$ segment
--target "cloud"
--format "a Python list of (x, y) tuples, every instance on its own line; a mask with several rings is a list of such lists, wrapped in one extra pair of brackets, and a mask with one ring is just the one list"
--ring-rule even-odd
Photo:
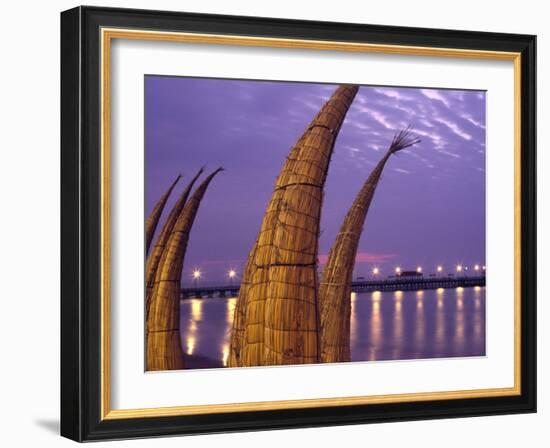
[(349, 152), (353, 154), (361, 152), (362, 151), (358, 148), (351, 146), (344, 146), (345, 149), (348, 149)]
[(359, 92), (355, 98), (354, 102), (355, 102), (361, 105), (365, 105), (368, 102), (362, 90), (359, 90)]
[(411, 174), (411, 172), (400, 168), (394, 168), (393, 170), (396, 172), (404, 174)]
[(425, 131), (421, 129), (414, 129), (414, 133), (415, 133), (421, 136), (429, 138), (432, 142), (433, 145), (436, 150), (441, 150), (447, 146), (447, 144), (446, 140), (444, 140), (442, 136), (436, 132), (433, 132)]
[(420, 89), (420, 92), (425, 96), (430, 99), (439, 101), (443, 103), (447, 108), (450, 108), (450, 104), (449, 100), (442, 95), (439, 91), (431, 89)]
[(461, 157), (460, 155), (452, 152), (441, 149), (437, 150), (437, 152), (441, 154), (442, 154), (458, 159), (462, 158)]
[(368, 147), (369, 148), (373, 150), (378, 152), (379, 151), (383, 148), (383, 146), (375, 143), (371, 143), (367, 145)]
[(409, 101), (413, 101), (414, 97), (405, 94), (401, 91), (395, 89), (389, 88), (374, 88), (373, 90), (377, 93), (390, 98), (398, 100)]
[(320, 106), (319, 104), (306, 99), (300, 98), (296, 98), (296, 100), (304, 106), (316, 112), (319, 110)]
[[(372, 253), (366, 252), (358, 252), (355, 259), (355, 263), (382, 263), (386, 261), (394, 258), (398, 256), (397, 254)], [(323, 265), (327, 263), (328, 259), (328, 254), (320, 254), (318, 257), (319, 263)]]
[(358, 129), (366, 131), (366, 130), (370, 130), (370, 126), (366, 125), (363, 121), (360, 121), (352, 119), (346, 118), (345, 121), (345, 123), (350, 125)]
[(432, 128), (435, 126), (432, 123), (425, 119), (423, 119), (419, 121), (421, 122), (421, 123), (427, 127)]
[(417, 112), (411, 108), (399, 105), (400, 104), (395, 104), (393, 107), (396, 109), (401, 111), (408, 115), (409, 117), (412, 116), (417, 115)]
[(376, 110), (367, 107), (359, 106), (357, 108), (359, 111), (368, 115), (374, 120), (381, 125), (387, 129), (393, 130), (397, 128), (388, 120), (387, 116), (380, 112)]
[(481, 128), (479, 129), (484, 129), (486, 128), (485, 125), (476, 120), (469, 114), (462, 114), (461, 117), (462, 118), (466, 120), (476, 127)]
[(443, 118), (438, 117), (434, 119), (436, 121), (443, 124), (449, 128), (453, 133), (464, 139), (468, 141), (472, 139), (472, 136), (463, 130), (455, 123)]

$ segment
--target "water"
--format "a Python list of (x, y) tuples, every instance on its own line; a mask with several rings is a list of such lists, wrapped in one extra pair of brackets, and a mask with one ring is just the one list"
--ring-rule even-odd
[[(362, 361), (413, 359), (446, 357), (485, 356), (485, 287), (417, 291), (395, 292), (352, 293), (351, 340), (352, 361)], [(225, 366), (229, 354), (230, 334), (236, 298), (201, 298), (182, 300), (180, 310), (182, 344), (183, 350), (194, 362), (186, 364), (191, 368)]]

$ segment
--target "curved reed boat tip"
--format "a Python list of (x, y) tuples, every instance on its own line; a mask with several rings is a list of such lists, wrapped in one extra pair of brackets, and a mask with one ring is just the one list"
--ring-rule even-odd
[(320, 216), (325, 181), (335, 142), (346, 114), (358, 90), (358, 86), (340, 86), (318, 112), (290, 152), (278, 176), (256, 241), (250, 253), (244, 270), (235, 312), (229, 360), (229, 366), (275, 365), (311, 363), (318, 361), (317, 271), (316, 273)]
[(410, 126), (395, 134), (387, 151), (366, 180), (348, 211), (337, 236), (329, 253), (329, 257), (323, 273), (320, 285), (318, 302), (320, 318), (320, 362), (345, 362), (351, 360), (350, 341), (351, 295), (351, 284), (357, 250), (368, 211), (386, 163), (391, 156), (401, 150), (413, 146), (421, 141), (412, 134)]
[(169, 370), (180, 369), (184, 367), (183, 351), (181, 346), (179, 305), (181, 290), (181, 277), (190, 233), (200, 205), (206, 191), (211, 181), (222, 168), (218, 168), (207, 177), (195, 190), (181, 211), (174, 226), (158, 266), (151, 295), (149, 312), (147, 318), (147, 351), (146, 364), (147, 370)]
[(389, 150), (391, 153), (395, 153), (399, 151), (420, 143), (422, 140), (413, 134), (413, 129), (410, 124), (406, 127), (395, 134), (391, 143)]
[(148, 256), (146, 262), (146, 320), (149, 313), (150, 303), (150, 298), (152, 291), (156, 272), (162, 255), (168, 240), (176, 222), (188, 198), (195, 183), (205, 170), (202, 166), (180, 195), (169, 214), (155, 243), (151, 252)]
[(174, 188), (180, 179), (181, 178), (181, 174), (176, 177), (175, 180), (168, 189), (161, 197), (154, 207), (152, 211), (146, 221), (145, 229), (146, 249), (146, 253), (149, 253), (149, 249), (152, 241), (161, 215), (171, 193)]

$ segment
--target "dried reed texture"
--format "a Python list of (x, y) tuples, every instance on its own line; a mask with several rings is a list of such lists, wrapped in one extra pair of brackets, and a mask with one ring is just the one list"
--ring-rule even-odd
[(149, 251), (150, 245), (153, 239), (156, 228), (161, 215), (166, 203), (172, 191), (181, 177), (179, 174), (176, 179), (165, 193), (161, 197), (154, 207), (152, 211), (146, 220), (145, 228), (146, 242), (146, 252), (148, 255)]
[(147, 370), (170, 370), (183, 368), (183, 353), (181, 345), (179, 321), (179, 308), (181, 285), (181, 277), (189, 236), (202, 199), (211, 181), (223, 168), (219, 168), (209, 175), (197, 188), (186, 203), (174, 226), (160, 260), (157, 270), (150, 300), (150, 307), (147, 322), (147, 355), (146, 366)]
[(248, 257), (236, 306), (229, 361), (229, 366), (276, 365), (309, 363), (318, 362), (319, 356), (317, 297), (317, 264), (319, 225), (325, 180), (335, 141), (346, 114), (358, 90), (358, 86), (340, 86), (320, 110), (291, 151), (279, 175), (256, 242)]
[(195, 176), (189, 183), (179, 197), (172, 209), (155, 243), (151, 252), (147, 258), (146, 265), (146, 319), (148, 315), (150, 306), (150, 297), (153, 287), (156, 272), (164, 249), (176, 222), (188, 198), (193, 186), (204, 170), (202, 167)]
[(321, 344), (320, 357), (321, 362), (345, 362), (351, 360), (350, 345), (351, 285), (357, 250), (367, 213), (383, 170), (390, 156), (398, 151), (416, 144), (419, 140), (411, 136), (410, 129), (406, 128), (394, 136), (393, 140), (388, 150), (372, 172), (357, 195), (345, 218), (329, 254), (328, 260), (322, 275), (318, 298), (320, 318), (320, 340)]
[(242, 366), (240, 354), (242, 349), (245, 329), (246, 307), (247, 301), (252, 283), (254, 273), (257, 268), (251, 261), (255, 259), (258, 243), (257, 239), (249, 255), (247, 263), (244, 269), (240, 285), (238, 300), (235, 307), (232, 327), (230, 351), (227, 363), (230, 367)]

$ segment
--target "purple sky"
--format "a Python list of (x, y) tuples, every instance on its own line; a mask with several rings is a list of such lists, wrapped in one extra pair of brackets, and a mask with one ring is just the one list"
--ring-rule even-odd
[[(387, 163), (369, 212), (359, 248), (355, 276), (369, 276), (373, 266), (379, 267), (383, 276), (392, 274), (394, 268), (413, 269), (420, 264), (426, 272), (433, 272), (439, 263), (448, 271), (459, 263), (469, 265), (485, 263), (485, 92), (451, 90), (362, 86), (348, 113), (337, 140), (327, 179), (321, 225), (320, 262), (324, 261), (344, 217), (357, 192), (389, 144), (396, 131), (410, 124), (423, 142), (394, 156)], [(312, 118), (335, 89), (336, 85), (147, 76), (145, 80), (146, 184), (146, 215), (179, 172), (184, 176), (166, 207), (163, 218), (184, 186), (202, 165), (207, 165), (207, 173), (221, 165), (227, 170), (216, 177), (205, 195), (192, 231), (184, 267), (183, 282), (188, 284), (193, 268), (200, 268), (205, 283), (224, 282), (228, 268), (233, 268), (240, 272), (257, 234), (277, 175), (289, 151)]]

